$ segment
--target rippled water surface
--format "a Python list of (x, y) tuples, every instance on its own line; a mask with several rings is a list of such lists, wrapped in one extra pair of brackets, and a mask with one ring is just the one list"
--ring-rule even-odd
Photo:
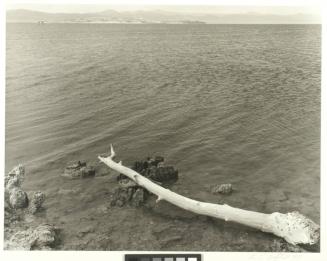
[[(224, 223), (158, 215), (149, 210), (115, 209), (99, 213), (95, 211), (108, 204), (108, 198), (115, 185), (114, 175), (84, 180), (66, 181), (60, 175), (68, 161), (80, 159), (95, 162), (98, 154), (108, 151), (109, 144), (114, 143), (119, 158), (127, 165), (138, 159), (157, 154), (165, 156), (166, 160), (180, 170), (180, 180), (170, 189), (187, 196), (209, 202), (225, 202), (234, 206), (264, 212), (297, 210), (318, 222), (320, 214), (320, 30), (320, 25), (155, 25), (7, 24), (6, 77), (6, 172), (19, 162), (25, 164), (27, 172), (25, 190), (42, 190), (47, 194), (46, 215), (38, 218), (57, 223), (63, 228), (65, 249), (140, 249), (261, 251), (274, 237), (236, 225), (228, 225)], [(107, 237), (102, 247), (90, 245), (86, 239), (84, 247), (75, 244), (78, 231), (86, 224), (94, 228), (88, 236)], [(171, 245), (164, 245), (151, 226), (162, 227), (175, 232), (172, 222), (183, 222), (176, 225), (182, 238)], [(230, 197), (210, 194), (210, 185), (231, 182), (237, 190)], [(131, 239), (130, 232), (144, 239), (136, 242)], [(244, 233), (243, 238), (238, 235), (240, 230)], [(200, 235), (195, 240), (191, 235)]]

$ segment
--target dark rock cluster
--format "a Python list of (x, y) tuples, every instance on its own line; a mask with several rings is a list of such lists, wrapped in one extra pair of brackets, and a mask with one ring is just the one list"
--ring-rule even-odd
[(129, 204), (136, 207), (142, 205), (145, 201), (148, 195), (148, 192), (144, 189), (140, 187), (119, 187), (115, 189), (115, 190), (110, 203), (112, 207), (113, 206), (116, 206), (121, 207), (127, 204)]
[[(163, 183), (175, 181), (178, 179), (178, 170), (174, 169), (174, 167), (170, 166), (165, 166), (164, 162), (164, 158), (160, 156), (157, 156), (153, 158), (148, 157), (146, 160), (142, 161), (138, 161), (133, 164), (132, 169), (134, 170), (145, 177), (153, 181)], [(128, 178), (122, 174), (118, 176), (118, 180)]]
[(95, 171), (94, 167), (90, 166), (87, 166), (87, 165), (86, 161), (79, 161), (75, 162), (71, 162), (65, 169), (63, 174), (61, 175), (64, 177), (73, 179), (78, 178), (94, 177), (95, 175)]
[[(178, 178), (178, 171), (171, 166), (164, 166), (164, 158), (160, 156), (157, 156), (153, 158), (148, 157), (145, 161), (138, 161), (134, 163), (132, 169), (147, 178), (161, 185), (170, 184), (168, 183), (175, 182)], [(111, 202), (111, 206), (117, 206), (121, 207), (127, 204), (127, 203), (133, 206), (139, 206), (143, 204), (146, 200), (149, 195), (148, 191), (141, 187), (124, 175), (120, 174), (117, 178), (119, 185), (119, 187), (115, 189)]]

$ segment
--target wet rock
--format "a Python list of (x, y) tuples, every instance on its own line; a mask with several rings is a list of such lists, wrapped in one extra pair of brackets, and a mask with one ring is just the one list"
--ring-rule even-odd
[(5, 176), (4, 211), (4, 227), (7, 229), (6, 236), (11, 234), (12, 229), (10, 227), (16, 228), (17, 222), (22, 220), (24, 214), (22, 209), (27, 207), (29, 202), (27, 194), (22, 190), (20, 186), (21, 186), (24, 180), (25, 174), (25, 170), (22, 165), (18, 165), (18, 166), (14, 168)]
[(118, 181), (119, 186), (122, 188), (136, 187), (138, 186), (133, 180), (129, 179), (122, 179)]
[(32, 199), (31, 203), (34, 205), (35, 205), (35, 207), (39, 209), (40, 207), (41, 209), (43, 202), (44, 204), (45, 198), (45, 194), (39, 191), (37, 192), (35, 192)]
[(53, 226), (54, 225), (46, 224), (42, 224), (35, 229), (32, 235), (33, 243), (31, 247), (32, 250), (41, 249), (45, 247), (54, 247), (56, 243), (58, 240), (58, 229)]
[(123, 206), (131, 200), (133, 194), (135, 189), (131, 187), (127, 187), (123, 188), (121, 187), (117, 187), (119, 188), (116, 188), (112, 197), (112, 199), (110, 203), (111, 206), (117, 206), (121, 207)]
[(5, 187), (10, 190), (13, 187), (20, 187), (22, 184), (25, 178), (25, 169), (23, 165), (19, 164), (19, 165), (15, 167), (6, 175), (5, 176)]
[(15, 187), (9, 191), (9, 202), (10, 206), (14, 209), (22, 208), (26, 208), (28, 205), (28, 197), (26, 193), (21, 189), (17, 187)]
[[(28, 213), (34, 213), (41, 209), (45, 198), (44, 194), (41, 192), (35, 192), (30, 201), (27, 194), (27, 193), (20, 188), (24, 180), (25, 174), (24, 166), (20, 165), (16, 167), (5, 176), (5, 220), (4, 224), (6, 229), (5, 239), (5, 248), (8, 249), (18, 250), (49, 249), (52, 243), (54, 236), (54, 230), (51, 225), (42, 225), (35, 228), (26, 228), (25, 225), (29, 222), (28, 219), (32, 217)], [(23, 209), (29, 207), (28, 211)], [(25, 228), (24, 231), (20, 229)]]
[[(164, 158), (160, 156), (156, 156), (153, 158), (148, 157), (145, 161), (138, 161), (134, 163), (132, 169), (161, 186), (170, 184), (178, 179), (178, 170), (174, 169), (174, 167), (164, 165)], [(127, 203), (131, 203), (131, 205), (135, 206), (139, 206), (145, 203), (146, 199), (149, 194), (145, 189), (141, 187), (135, 182), (124, 175), (120, 174), (117, 178), (119, 188), (115, 190), (111, 202), (111, 206), (123, 206)]]
[(109, 169), (101, 168), (96, 168), (95, 171), (95, 175), (96, 177), (100, 177), (107, 176), (111, 174), (111, 171)]
[(8, 227), (16, 222), (21, 220), (21, 213), (17, 213), (17, 211), (10, 206), (8, 201), (5, 201), (4, 214), (4, 226), (7, 227)]
[(111, 205), (114, 206), (123, 207), (125, 203), (125, 202), (119, 199), (115, 201), (111, 201)]
[(30, 231), (18, 231), (20, 232), (16, 232), (10, 239), (5, 242), (5, 244), (4, 248), (8, 250), (31, 250), (30, 233)]
[(20, 208), (24, 208), (28, 206), (28, 199), (27, 195), (21, 188), (21, 186), (24, 180), (25, 176), (25, 168), (21, 165), (19, 165), (15, 167), (6, 175), (5, 176), (5, 201), (9, 204), (11, 208), (17, 209)]
[(42, 210), (42, 206), (45, 200), (45, 194), (39, 191), (37, 192), (35, 192), (30, 203), (29, 210), (30, 213), (34, 214), (39, 211)]
[(171, 166), (165, 166), (161, 167), (152, 167), (146, 171), (145, 176), (152, 180), (160, 182), (165, 182), (175, 180), (178, 178), (178, 171), (176, 170)]
[[(178, 170), (174, 169), (174, 167), (170, 166), (165, 166), (164, 163), (164, 158), (160, 156), (156, 156), (153, 158), (148, 157), (145, 161), (139, 161), (135, 162), (132, 168), (134, 170), (144, 176), (154, 181), (159, 182), (165, 182), (176, 181), (178, 178)], [(117, 179), (119, 180), (126, 179), (125, 175), (120, 174)]]
[(163, 163), (164, 161), (164, 157), (160, 156), (155, 156), (154, 161), (153, 161), (155, 166), (158, 166), (159, 163)]
[(134, 206), (139, 206), (143, 204), (145, 202), (147, 194), (146, 190), (140, 187), (119, 187), (115, 189), (115, 190), (110, 203), (111, 206), (116, 206), (121, 207), (129, 203)]
[(47, 224), (42, 224), (35, 228), (31, 228), (26, 230), (17, 232), (6, 242), (5, 249), (14, 250), (50, 250), (55, 246), (58, 241), (58, 230), (53, 225)]
[(214, 194), (219, 194), (217, 193), (224, 194), (228, 194), (232, 193), (233, 189), (232, 184), (220, 184), (222, 185), (217, 185), (213, 187), (212, 186), (211, 192)]
[(308, 252), (300, 247), (301, 246), (292, 245), (288, 243), (282, 239), (274, 239), (274, 240), (271, 246), (270, 247), (270, 251), (275, 252)]
[(106, 166), (106, 165), (101, 162), (97, 161), (92, 161), (88, 163), (90, 164), (89, 165), (93, 167), (95, 172), (95, 177), (101, 177), (111, 175), (114, 171)]
[(94, 167), (90, 166), (87, 166), (86, 162), (84, 161), (76, 161), (78, 162), (73, 162), (68, 165), (65, 169), (63, 174), (61, 175), (64, 177), (73, 179), (76, 178), (81, 178), (94, 177), (95, 175), (95, 171)]
[(131, 201), (132, 205), (136, 207), (140, 206), (144, 203), (146, 198), (145, 191), (144, 189), (140, 188), (138, 188), (133, 195)]

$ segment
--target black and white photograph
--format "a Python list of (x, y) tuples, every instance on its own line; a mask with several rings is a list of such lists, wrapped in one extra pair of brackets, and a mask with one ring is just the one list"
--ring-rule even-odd
[[(321, 170), (322, 16), (320, 7), (312, 5), (232, 5), (216, 3), (178, 4), (167, 3), (103, 1), (23, 1), (6, 1), (4, 28), (5, 58), (3, 98), (4, 159), (3, 172), (3, 251), (113, 251), (206, 252), (321, 253)], [(162, 257), (129, 259), (135, 261), (202, 260), (195, 257)]]

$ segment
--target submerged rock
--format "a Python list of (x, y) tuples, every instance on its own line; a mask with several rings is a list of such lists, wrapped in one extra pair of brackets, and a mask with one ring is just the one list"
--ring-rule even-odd
[(45, 200), (45, 194), (39, 191), (37, 192), (35, 192), (30, 203), (29, 210), (30, 213), (34, 214), (42, 209), (42, 206)]
[(143, 204), (145, 202), (147, 193), (145, 189), (138, 187), (133, 186), (131, 187), (120, 187), (116, 188), (112, 197), (110, 204), (112, 206), (116, 206), (121, 207), (127, 204), (130, 204), (134, 206), (139, 206)]
[(48, 224), (43, 224), (34, 228), (30, 228), (26, 230), (17, 232), (6, 242), (5, 249), (12, 250), (50, 250), (55, 246), (58, 241), (58, 229), (52, 225)]
[(125, 205), (128, 201), (129, 202), (134, 192), (134, 188), (123, 187), (119, 187), (115, 189), (110, 204), (112, 206), (117, 206), (121, 207)]
[(90, 166), (87, 166), (86, 162), (84, 161), (76, 161), (78, 162), (73, 162), (68, 165), (65, 169), (63, 174), (62, 175), (63, 177), (72, 178), (70, 179), (79, 178), (94, 177), (95, 175), (95, 171), (94, 167)]
[(145, 176), (152, 180), (160, 182), (164, 182), (176, 180), (178, 177), (178, 171), (173, 168), (175, 167), (169, 166), (164, 166), (160, 167), (152, 167), (147, 170), (145, 174)]
[(133, 180), (126, 178), (127, 179), (122, 179), (118, 181), (119, 186), (122, 188), (136, 187), (138, 186)]
[(211, 192), (214, 194), (220, 193), (221, 194), (228, 194), (232, 193), (233, 189), (232, 184), (220, 184), (222, 185), (217, 185), (213, 187), (212, 186)]
[(145, 190), (142, 188), (138, 188), (134, 193), (131, 200), (131, 204), (136, 207), (141, 206), (145, 201), (146, 197)]

